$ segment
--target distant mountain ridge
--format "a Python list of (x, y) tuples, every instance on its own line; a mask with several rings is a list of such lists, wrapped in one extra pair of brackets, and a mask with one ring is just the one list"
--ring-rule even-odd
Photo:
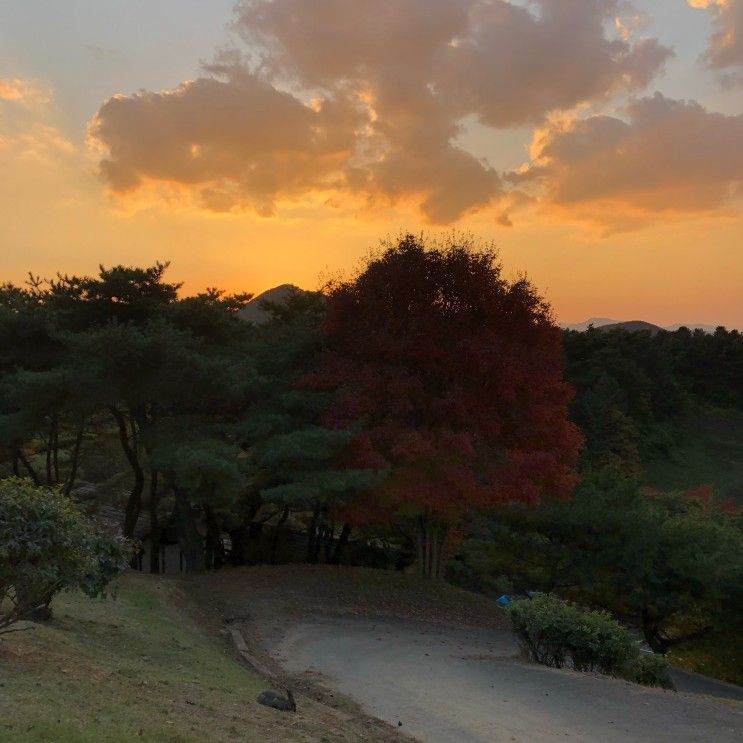
[(591, 325), (596, 328), (616, 324), (621, 321), (603, 317), (592, 317), (580, 323), (572, 324), (561, 324), (562, 328), (567, 330), (584, 331)]
[(637, 332), (646, 331), (653, 335), (665, 329), (657, 325), (641, 320), (632, 320), (603, 325), (596, 329), (603, 331), (610, 331), (618, 329), (624, 330), (628, 332)]
[(254, 297), (238, 314), (241, 319), (254, 324), (259, 325), (268, 321), (271, 317), (270, 313), (261, 306), (265, 301), (279, 303), (286, 299), (292, 292), (302, 292), (303, 290), (291, 284), (283, 284), (267, 290)]
[[(582, 322), (571, 324), (559, 324), (564, 329), (582, 332), (587, 330), (589, 326), (603, 330), (623, 329), (629, 332), (649, 331), (652, 335), (662, 330), (675, 331), (682, 327), (686, 327), (691, 330), (700, 329), (706, 332), (713, 332), (719, 326), (699, 323), (679, 323), (664, 327), (641, 320), (621, 321), (605, 317), (592, 317)], [(238, 314), (241, 319), (259, 325), (270, 319), (270, 313), (262, 308), (262, 303), (266, 301), (279, 303), (286, 299), (292, 292), (301, 292), (306, 291), (292, 284), (286, 283), (269, 289), (254, 297)]]
[(561, 324), (562, 329), (573, 330), (581, 332), (587, 330), (589, 326), (599, 329), (608, 331), (618, 329), (623, 329), (629, 332), (649, 331), (653, 335), (661, 330), (675, 331), (682, 327), (686, 327), (692, 330), (699, 329), (709, 333), (713, 332), (719, 326), (699, 323), (679, 323), (672, 325), (663, 327), (646, 321), (640, 320), (619, 321), (608, 318), (600, 317), (594, 317), (582, 322), (573, 324)]

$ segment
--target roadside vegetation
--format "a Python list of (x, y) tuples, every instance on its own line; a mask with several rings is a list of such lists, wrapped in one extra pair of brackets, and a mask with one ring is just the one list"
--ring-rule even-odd
[(673, 689), (674, 685), (668, 674), (667, 666), (662, 656), (642, 653), (639, 646), (628, 631), (605, 611), (585, 609), (551, 594), (541, 594), (530, 599), (513, 602), (507, 607), (514, 631), (522, 647), (530, 659), (538, 663), (557, 668), (569, 667), (577, 671), (593, 671), (647, 685)]

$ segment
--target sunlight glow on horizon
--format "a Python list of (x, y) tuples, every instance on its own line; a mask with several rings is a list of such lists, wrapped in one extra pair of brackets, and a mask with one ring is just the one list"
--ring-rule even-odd
[[(286, 282), (313, 290), (331, 276), (351, 273), (380, 240), (406, 231), (436, 234), (456, 228), (498, 246), (507, 276), (525, 272), (552, 305), (559, 322), (579, 322), (595, 315), (660, 324), (696, 323), (743, 328), (743, 115), (740, 104), (743, 55), (720, 35), (734, 17), (727, 7), (743, 1), (677, 0), (677, 25), (668, 25), (666, 5), (658, 0), (637, 0), (639, 26), (616, 26), (629, 40), (620, 63), (604, 56), (603, 26), (584, 21), (568, 29), (563, 16), (545, 6), (539, 23), (506, 2), (502, 17), (477, 16), (487, 35), (448, 0), (439, 0), (415, 42), (423, 66), (416, 68), (380, 0), (377, 14), (390, 40), (390, 60), (379, 57), (359, 26), (348, 44), (338, 43), (339, 62), (325, 55), (325, 28), (312, 29), (299, 45), (288, 14), (299, 0), (273, 2), (271, 17), (260, 16), (260, 33), (284, 45), (282, 76), (297, 75), (295, 88), (328, 90), (307, 104), (224, 56), (223, 69), (211, 72), (198, 66), (222, 45), (256, 50), (261, 38), (240, 39), (256, 29), (252, 7), (264, 1), (238, 3), (236, 30), (225, 32), (231, 0), (206, 9), (198, 3), (167, 0), (160, 16), (140, 4), (130, 11), (150, 21), (142, 49), (134, 28), (115, 25), (123, 10), (107, 0), (86, 17), (82, 3), (72, 3), (68, 20), (52, 41), (53, 12), (42, 3), (16, 1), (0, 36), (0, 279), (22, 283), (26, 274), (93, 273), (99, 264), (145, 264), (170, 259), (169, 276), (193, 293), (209, 286), (257, 293)], [(475, 80), (479, 63), (449, 45), (453, 58), (429, 81), (439, 35), (469, 32), (486, 60), (503, 29), (531, 23), (533, 34), (563, 32), (565, 48), (591, 55), (607, 68), (594, 81), (581, 72), (579, 56), (564, 63), (590, 101), (571, 103), (571, 89), (553, 90), (555, 109), (538, 110), (543, 97), (524, 67), (518, 90), (499, 78)], [(346, 69), (363, 94), (365, 109), (347, 99)], [(495, 106), (485, 92), (500, 85), (509, 110)], [(156, 43), (171, 36), (175, 23), (181, 44), (158, 52)], [(388, 72), (396, 64), (409, 75), (402, 90)], [(685, 74), (689, 82), (689, 101), (677, 91)], [(417, 14), (420, 0), (405, 0), (407, 12)], [(467, 90), (455, 75), (467, 68)], [(161, 56), (167, 73), (155, 71)]]

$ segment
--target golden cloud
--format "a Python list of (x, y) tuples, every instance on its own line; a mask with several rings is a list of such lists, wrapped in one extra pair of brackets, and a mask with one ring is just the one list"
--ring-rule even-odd
[(114, 192), (129, 195), (154, 183), (185, 187), (197, 194), (201, 207), (215, 211), (249, 209), (270, 216), (277, 202), (300, 199), (310, 193), (327, 192), (328, 201), (355, 200), (368, 204), (414, 202), (429, 222), (447, 223), (492, 204), (502, 207), (511, 201), (495, 168), (456, 144), (463, 118), (473, 115), (491, 129), (542, 121), (548, 113), (646, 86), (671, 52), (653, 40), (632, 41), (628, 32), (623, 38), (607, 36), (606, 26), (617, 14), (618, 0), (538, 0), (528, 8), (502, 0), (312, 0), (252, 0), (237, 3), (234, 26), (250, 45), (251, 61), (224, 59), (206, 67), (204, 75), (173, 90), (114, 97), (105, 102), (90, 125), (91, 140), (104, 150), (99, 172)]
[(342, 100), (326, 99), (315, 108), (238, 67), (213, 68), (216, 77), (202, 77), (165, 92), (141, 92), (129, 97), (116, 95), (105, 103), (90, 124), (90, 137), (109, 153), (100, 161), (100, 171), (111, 188), (120, 194), (134, 191), (146, 181), (187, 185), (199, 191), (203, 208), (224, 212), (238, 206), (248, 206), (264, 216), (272, 213), (276, 199), (292, 198), (309, 191), (341, 187), (354, 143), (354, 131), (361, 121), (355, 108)]
[(49, 102), (51, 98), (50, 92), (33, 82), (19, 77), (9, 78), (0, 78), (0, 101), (24, 104), (45, 104)]
[(697, 103), (670, 99), (657, 93), (652, 97), (635, 100), (626, 108), (626, 119), (597, 115), (582, 119), (570, 117), (553, 120), (536, 130), (531, 150), (532, 162), (526, 167), (505, 177), (509, 182), (523, 186), (536, 185), (540, 192), (543, 205), (601, 225), (608, 230), (632, 229), (665, 214), (694, 214), (716, 212), (739, 200), (743, 180), (743, 115), (729, 116), (708, 111)]
[(39, 84), (19, 77), (13, 78), (0, 78), (0, 104), (3, 104), (3, 115), (0, 119), (0, 149), (6, 165), (12, 162), (34, 162), (49, 164), (61, 157), (71, 156), (75, 150), (74, 146), (55, 125), (49, 105), (52, 99), (51, 91)]

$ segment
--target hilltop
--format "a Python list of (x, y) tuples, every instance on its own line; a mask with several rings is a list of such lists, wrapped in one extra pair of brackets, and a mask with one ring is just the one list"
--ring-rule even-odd
[(671, 332), (678, 330), (683, 327), (693, 330), (702, 330), (710, 333), (715, 331), (717, 325), (698, 323), (677, 323), (666, 326), (662, 326), (642, 320), (625, 320), (621, 321), (604, 317), (591, 317), (584, 321), (571, 324), (563, 323), (559, 325), (565, 330), (571, 330), (581, 332), (586, 331), (591, 326), (596, 329), (607, 330), (623, 329), (629, 332), (649, 331), (653, 334), (663, 330)]
[(633, 320), (607, 324), (596, 328), (602, 331), (623, 330), (630, 332), (638, 332), (647, 331), (653, 334), (665, 329), (657, 325), (641, 320)]
[(275, 303), (281, 303), (292, 293), (305, 291), (292, 284), (286, 283), (269, 289), (254, 297), (238, 314), (241, 319), (258, 325), (267, 321), (270, 317), (269, 311), (264, 308), (264, 303), (268, 302)]

